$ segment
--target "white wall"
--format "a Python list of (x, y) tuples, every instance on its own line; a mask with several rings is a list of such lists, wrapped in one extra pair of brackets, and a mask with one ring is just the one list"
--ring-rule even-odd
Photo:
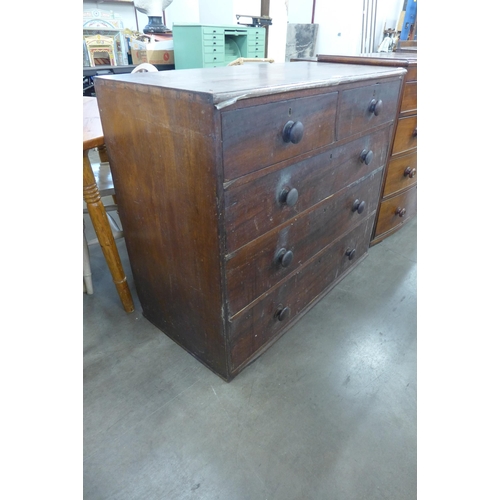
[[(347, 54), (358, 53), (361, 49), (361, 41), (363, 10), (363, 0), (316, 0), (314, 22), (319, 24), (316, 53), (329, 54)], [(166, 24), (169, 29), (176, 22), (187, 22), (207, 24), (237, 24), (236, 14), (259, 16), (261, 11), (261, 0), (174, 0), (165, 11)], [(273, 24), (269, 29), (268, 56), (280, 62), (285, 60), (287, 23), (311, 23), (313, 0), (270, 0), (270, 15)], [(146, 14), (137, 12), (137, 24), (134, 4), (90, 1), (83, 1), (84, 8), (92, 8), (115, 11), (123, 20), (126, 28), (141, 31), (148, 21)], [(403, 5), (404, 0), (377, 0), (377, 21), (375, 31), (375, 50), (382, 41), (384, 25), (388, 28), (395, 28)]]

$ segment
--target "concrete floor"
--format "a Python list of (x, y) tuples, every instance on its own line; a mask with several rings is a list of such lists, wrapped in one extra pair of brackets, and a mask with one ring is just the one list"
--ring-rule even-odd
[(371, 249), (366, 259), (272, 347), (228, 385), (142, 317), (123, 239), (118, 243), (137, 309), (128, 315), (122, 309), (99, 246), (91, 247), (94, 295), (83, 294), (84, 438), (83, 448), (84, 496), (86, 500), (122, 499), (171, 500), (197, 499), (218, 500), (413, 500), (417, 498), (417, 389), (416, 385), (417, 311), (417, 220), (413, 219), (400, 231)]

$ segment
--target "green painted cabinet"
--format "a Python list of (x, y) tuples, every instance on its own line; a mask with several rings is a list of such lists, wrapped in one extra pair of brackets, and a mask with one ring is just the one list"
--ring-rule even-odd
[(240, 25), (230, 26), (213, 26), (194, 24), (174, 24), (172, 28), (174, 47), (175, 69), (215, 67), (225, 66), (239, 57), (250, 58), (265, 58), (265, 39), (266, 33), (265, 28), (249, 27)]

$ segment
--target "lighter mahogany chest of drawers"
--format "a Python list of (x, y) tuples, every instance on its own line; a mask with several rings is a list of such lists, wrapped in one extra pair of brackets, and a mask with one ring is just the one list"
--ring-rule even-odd
[(209, 368), (228, 381), (259, 356), (367, 255), (374, 224), (405, 70), (302, 62), (131, 74), (96, 78), (96, 92), (134, 280), (145, 317)]
[(376, 244), (399, 229), (416, 214), (417, 210), (417, 53), (391, 52), (389, 53), (376, 53), (353, 56), (319, 55), (317, 60), (324, 62), (371, 65), (390, 67), (402, 67), (407, 69), (394, 137), (391, 143), (391, 153), (389, 157), (384, 182), (375, 228), (371, 244)]

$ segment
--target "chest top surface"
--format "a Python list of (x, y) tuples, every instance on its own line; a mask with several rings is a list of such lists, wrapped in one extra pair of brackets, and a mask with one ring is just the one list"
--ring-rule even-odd
[(339, 85), (345, 83), (397, 76), (403, 76), (407, 71), (401, 68), (366, 66), (353, 64), (323, 64), (315, 62), (295, 62), (291, 63), (250, 63), (246, 65), (215, 68), (201, 68), (159, 72), (152, 72), (105, 76), (97, 77), (97, 79), (141, 85), (198, 93), (211, 95), (212, 103), (217, 104), (232, 98), (251, 97), (308, 88), (318, 88)]

